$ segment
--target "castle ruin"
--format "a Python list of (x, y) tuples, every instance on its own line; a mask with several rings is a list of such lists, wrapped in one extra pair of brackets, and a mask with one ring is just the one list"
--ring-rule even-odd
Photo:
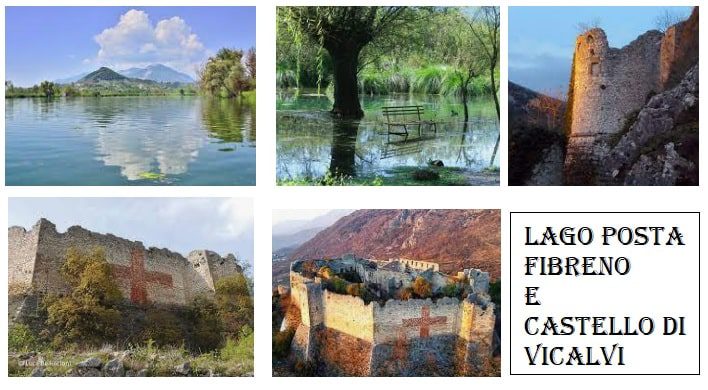
[[(383, 376), (434, 376), (477, 375), (492, 356), (495, 321), (495, 305), (488, 294), (489, 274), (475, 269), (461, 271), (455, 276), (444, 275), (422, 261), (417, 269), (410, 266), (416, 261), (394, 259), (383, 261), (375, 261), (346, 256), (338, 259), (300, 261), (292, 262), (290, 276), (290, 302), (297, 310), (288, 311), (280, 329), (296, 328), (291, 347), (291, 359), (315, 365), (319, 371), (328, 375)], [(359, 296), (331, 291), (324, 271), (338, 275), (350, 274), (359, 280), (357, 285), (372, 289), (375, 297), (367, 302)], [(423, 278), (429, 283), (434, 299), (396, 298), (397, 293), (411, 286), (417, 278)], [(456, 296), (445, 296), (441, 293), (445, 286), (458, 285), (461, 293)]]
[(565, 160), (564, 177), (566, 184), (575, 185), (595, 184), (603, 180), (601, 176), (603, 161), (616, 141), (634, 121), (639, 110), (655, 95), (673, 87), (680, 82), (689, 68), (698, 62), (698, 8), (696, 7), (689, 19), (669, 27), (665, 33), (654, 30), (646, 32), (621, 49), (610, 48), (604, 30), (597, 28), (591, 29), (578, 36), (576, 40), (568, 97), (566, 124), (568, 131), (568, 142)]
[(98, 247), (103, 248), (108, 262), (124, 297), (134, 304), (142, 305), (151, 303), (168, 305), (187, 306), (196, 296), (213, 294), (215, 283), (222, 278), (243, 271), (232, 254), (223, 257), (209, 250), (197, 250), (190, 252), (186, 258), (180, 254), (167, 249), (147, 248), (140, 241), (132, 241), (109, 234), (102, 234), (90, 231), (78, 226), (72, 226), (63, 233), (58, 232), (52, 222), (42, 218), (29, 231), (22, 227), (15, 226), (8, 228), (8, 258), (9, 262), (8, 279), (9, 295), (18, 297), (51, 294), (64, 294), (70, 291), (60, 271), (69, 247), (85, 251)]

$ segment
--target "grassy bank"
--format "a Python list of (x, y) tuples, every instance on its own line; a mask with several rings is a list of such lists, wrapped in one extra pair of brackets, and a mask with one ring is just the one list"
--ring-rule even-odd
[(422, 186), (457, 186), (480, 185), (493, 185), (499, 183), (499, 168), (493, 168), (477, 173), (470, 172), (462, 168), (452, 167), (427, 167), (423, 168), (408, 166), (387, 169), (383, 175), (353, 177), (349, 176), (335, 176), (328, 173), (321, 177), (278, 180), (277, 184), (283, 186)]
[[(450, 66), (442, 65), (429, 65), (420, 68), (404, 67), (383, 69), (368, 67), (360, 71), (358, 75), (359, 92), (363, 94), (376, 95), (385, 95), (395, 93), (407, 93), (438, 94), (456, 96), (462, 93), (462, 84), (456, 69)], [(468, 88), (469, 97), (488, 96), (493, 93), (489, 80), (488, 74), (484, 73), (473, 79)], [(278, 69), (276, 76), (276, 83), (278, 88), (284, 89), (297, 87), (296, 72), (291, 69)], [(331, 77), (327, 77), (325, 82), (320, 87), (324, 91), (331, 82)], [(300, 88), (317, 88), (317, 85), (310, 85), (301, 81)]]
[[(253, 351), (254, 341), (253, 332), (236, 341), (229, 339), (222, 348), (211, 353), (195, 354), (189, 352), (183, 347), (156, 347), (152, 342), (142, 346), (129, 346), (117, 349), (110, 345), (106, 345), (97, 350), (54, 350), (47, 348), (29, 351), (10, 351), (8, 355), (8, 376), (97, 376), (98, 374), (106, 376), (173, 376), (177, 375), (198, 376), (253, 376)], [(94, 371), (82, 370), (80, 363), (95, 357), (101, 361), (101, 366)], [(119, 362), (121, 368), (118, 374), (108, 375), (107, 370), (109, 361)], [(180, 367), (185, 367), (185, 362), (189, 371), (181, 371)]]

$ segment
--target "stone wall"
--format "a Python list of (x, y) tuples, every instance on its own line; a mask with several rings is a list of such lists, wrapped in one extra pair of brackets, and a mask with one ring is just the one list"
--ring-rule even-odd
[(14, 226), (8, 229), (8, 253), (13, 255), (14, 261), (9, 262), (8, 273), (8, 287), (10, 295), (14, 295), (25, 294), (31, 292), (37, 248), (38, 234), (38, 229), (28, 231), (21, 227)]
[[(478, 270), (463, 270), (460, 275), (469, 277), (474, 292), (463, 300), (447, 297), (435, 300), (429, 299), (389, 300), (384, 303), (374, 301), (367, 304), (359, 297), (335, 293), (324, 289), (320, 277), (303, 277), (300, 263), (292, 263), (290, 277), (290, 300), (300, 311), (300, 323), (297, 328), (291, 345), (292, 359), (312, 363), (319, 374), (365, 376), (472, 375), (481, 372), (482, 363), (492, 357), (495, 308), (488, 295), (489, 274)], [(331, 263), (335, 267), (352, 270), (352, 266), (366, 280), (372, 281), (380, 279), (385, 282), (393, 272), (366, 268), (365, 264)]]
[(439, 264), (434, 262), (428, 262), (424, 261), (407, 259), (403, 258), (393, 259), (391, 260), (397, 261), (404, 265), (410, 267), (408, 268), (424, 271), (430, 269), (434, 271), (439, 271)]
[(628, 114), (642, 107), (650, 96), (660, 90), (659, 73), (659, 52), (663, 34), (657, 31), (649, 31), (621, 49), (610, 48), (605, 33), (602, 29), (594, 28), (580, 35), (576, 40), (574, 59), (569, 95), (573, 96), (572, 106), (568, 107), (571, 119), (569, 137), (565, 163), (565, 174), (566, 184), (589, 184), (596, 165), (607, 150), (606, 143), (609, 137), (622, 129)]
[(654, 30), (646, 32), (622, 49), (610, 48), (604, 31), (595, 27), (577, 37), (568, 95), (567, 122), (568, 139), (563, 172), (564, 183), (570, 185), (584, 185), (599, 184), (608, 173), (605, 165), (606, 157), (629, 128), (640, 110), (647, 105), (651, 97), (678, 85), (688, 72), (698, 61), (698, 7), (694, 7), (689, 19), (672, 26), (664, 33)]
[(399, 339), (410, 339), (431, 337), (444, 334), (456, 335), (458, 332), (461, 301), (458, 299), (445, 297), (434, 302), (430, 299), (411, 299), (406, 301), (392, 300), (387, 301), (384, 306), (376, 305), (373, 312), (375, 325), (374, 343), (385, 343), (394, 342)]
[(353, 296), (337, 294), (329, 291), (324, 291), (323, 295), (324, 305), (324, 326), (366, 341), (372, 342), (374, 337), (374, 323), (373, 308), (375, 303), (366, 304), (362, 299)]
[(698, 30), (699, 26), (698, 13), (698, 7), (694, 7), (693, 11), (690, 17), (686, 20), (668, 28), (661, 43), (660, 58), (660, 82), (663, 90), (671, 88), (678, 84), (683, 78), (687, 71), (698, 62), (699, 49)]
[(107, 262), (111, 265), (113, 274), (125, 298), (136, 304), (154, 303), (180, 305), (187, 305), (196, 295), (213, 293), (215, 281), (223, 277), (241, 271), (235, 263), (231, 264), (213, 252), (205, 251), (193, 251), (188, 260), (178, 253), (165, 249), (151, 247), (146, 249), (140, 241), (132, 241), (109, 234), (102, 234), (90, 231), (79, 226), (72, 226), (63, 233), (57, 232), (55, 225), (46, 219), (40, 219), (29, 232), (16, 226), (9, 229), (9, 285), (26, 286), (31, 277), (32, 290), (42, 294), (46, 293), (63, 294), (69, 292), (69, 287), (61, 275), (60, 270), (65, 260), (69, 248), (75, 248), (82, 251), (90, 251), (98, 247), (104, 250)]

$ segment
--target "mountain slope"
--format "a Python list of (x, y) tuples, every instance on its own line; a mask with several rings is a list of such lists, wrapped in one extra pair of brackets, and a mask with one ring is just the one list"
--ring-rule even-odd
[(97, 70), (88, 74), (77, 81), (83, 83), (91, 83), (103, 81), (119, 81), (128, 80), (128, 78), (116, 72), (109, 68), (105, 67), (102, 67)]
[(177, 71), (167, 66), (160, 64), (155, 64), (142, 68), (131, 68), (117, 72), (129, 78), (134, 78), (159, 82), (178, 83), (193, 83), (194, 79), (188, 75)]
[(465, 268), (474, 267), (489, 272), (493, 280), (498, 280), (501, 272), (500, 257), (500, 214), (498, 210), (359, 210), (342, 218), (333, 225), (325, 229), (290, 254), (290, 259), (325, 258), (341, 256), (348, 253), (367, 258), (385, 259), (399, 257), (439, 262), (442, 272), (454, 273)]
[(274, 252), (287, 247), (298, 246), (312, 238), (325, 227), (315, 227), (313, 228), (305, 229), (295, 233), (282, 235), (273, 235), (272, 240), (272, 248)]
[(508, 177), (509, 185), (561, 185), (562, 181), (565, 141), (561, 128), (565, 109), (565, 102), (514, 83), (509, 81), (508, 86), (509, 160)]

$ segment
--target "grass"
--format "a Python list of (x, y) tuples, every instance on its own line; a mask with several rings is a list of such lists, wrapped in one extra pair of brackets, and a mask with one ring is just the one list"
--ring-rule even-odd
[[(358, 76), (359, 92), (368, 95), (385, 95), (395, 93), (409, 93), (440, 94), (450, 96), (459, 96), (462, 91), (462, 83), (453, 67), (442, 65), (429, 65), (420, 68), (402, 67), (392, 70), (367, 67), (360, 72)], [(474, 78), (468, 87), (469, 97), (486, 96), (492, 93), (489, 83), (489, 75), (485, 73)], [(285, 81), (278, 83), (279, 87), (287, 87), (290, 82)]]
[[(427, 167), (423, 168), (411, 166), (405, 166), (403, 167), (398, 167), (387, 170), (384, 175), (354, 177), (334, 176), (329, 173), (322, 177), (314, 178), (302, 178), (282, 180), (278, 180), (277, 184), (283, 186), (419, 186), (423, 185), (436, 186), (464, 186), (470, 184), (465, 170), (461, 168), (451, 167)], [(493, 169), (491, 173), (498, 172)]]
[[(131, 370), (136, 373), (145, 368), (150, 376), (175, 376), (174, 368), (187, 361), (192, 365), (193, 376), (244, 376), (253, 375), (253, 357), (254, 337), (252, 332), (249, 334), (243, 335), (238, 341), (229, 339), (221, 349), (210, 353), (196, 354), (191, 354), (183, 347), (156, 347), (152, 342), (142, 346), (130, 346), (124, 350), (116, 351), (110, 346), (105, 346), (100, 349), (77, 351), (68, 350), (56, 351), (47, 348), (37, 352), (37, 357), (44, 361), (45, 376), (66, 376), (70, 370), (83, 360), (94, 357), (101, 359), (104, 363), (111, 359), (124, 354), (123, 363), (126, 371)], [(8, 376), (29, 376), (36, 365), (22, 365), (19, 351), (14, 352), (11, 348), (8, 360)]]

